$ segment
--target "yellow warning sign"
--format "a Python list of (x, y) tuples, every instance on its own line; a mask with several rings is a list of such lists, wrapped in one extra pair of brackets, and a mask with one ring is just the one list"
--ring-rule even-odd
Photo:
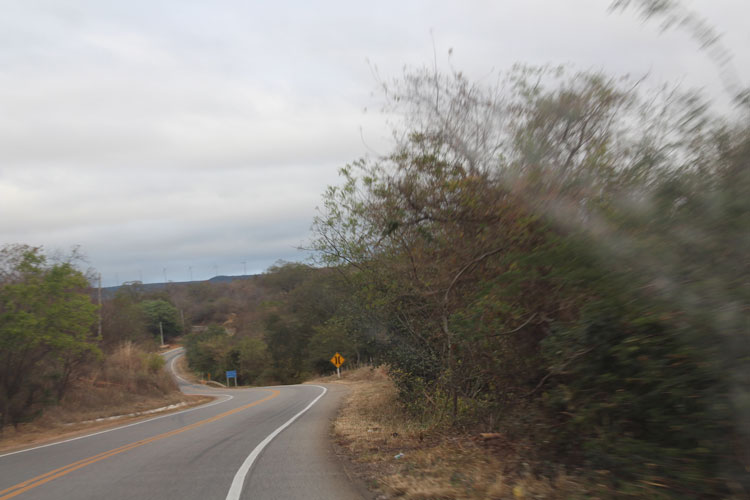
[(343, 356), (341, 356), (338, 352), (331, 358), (330, 362), (338, 368), (344, 363), (345, 359)]

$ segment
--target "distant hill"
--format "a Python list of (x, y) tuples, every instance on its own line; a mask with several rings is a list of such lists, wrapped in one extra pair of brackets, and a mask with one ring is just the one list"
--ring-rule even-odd
[[(170, 281), (166, 283), (139, 283), (140, 287), (145, 291), (148, 292), (162, 289), (169, 285), (177, 285), (181, 286), (199, 283), (228, 283), (236, 280), (251, 279), (260, 275), (243, 275), (231, 276), (221, 275), (213, 277), (208, 280), (187, 281), (177, 282)], [(138, 282), (128, 282), (117, 286), (103, 287), (102, 292), (105, 297), (110, 297), (114, 295), (121, 286), (133, 284)]]

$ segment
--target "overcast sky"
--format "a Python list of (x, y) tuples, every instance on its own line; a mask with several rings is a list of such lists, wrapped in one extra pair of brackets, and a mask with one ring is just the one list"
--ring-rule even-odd
[[(650, 75), (654, 81), (679, 81), (721, 99), (721, 85), (715, 65), (686, 33), (679, 31), (660, 32), (658, 22), (643, 23), (634, 12), (608, 14), (608, 0), (539, 0), (324, 2), (196, 1), (192, 0), (66, 1), (0, 0), (0, 243), (27, 243), (55, 250), (80, 245), (92, 266), (102, 273), (105, 287), (133, 280), (149, 281), (206, 279), (216, 274), (260, 273), (278, 259), (299, 260), (306, 256), (294, 248), (308, 241), (311, 221), (325, 186), (337, 182), (337, 168), (373, 151), (387, 153), (389, 133), (379, 112), (371, 64), (385, 77), (397, 77), (405, 66), (433, 64), (433, 41), (440, 67), (454, 66), (476, 80), (516, 63), (570, 63), (581, 69), (601, 69), (614, 74)], [(700, 0), (684, 2), (720, 30), (745, 84), (750, 81), (750, 3), (746, 0)]]

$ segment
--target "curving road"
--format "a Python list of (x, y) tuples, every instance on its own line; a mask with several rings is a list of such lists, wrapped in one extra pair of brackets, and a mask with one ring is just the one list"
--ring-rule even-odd
[[(189, 394), (210, 394), (219, 398), (209, 404), (57, 443), (0, 455), (0, 500), (15, 498), (22, 500), (109, 500), (142, 499), (177, 500), (299, 499), (352, 500), (364, 498), (362, 491), (350, 482), (333, 455), (328, 439), (329, 423), (335, 412), (343, 389), (336, 385), (301, 385), (246, 389), (217, 390), (195, 385), (177, 377), (181, 390)], [(171, 369), (183, 350), (178, 349), (164, 354)]]

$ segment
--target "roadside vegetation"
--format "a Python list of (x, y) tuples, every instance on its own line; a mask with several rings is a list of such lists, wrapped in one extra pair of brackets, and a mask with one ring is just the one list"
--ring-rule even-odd
[(105, 353), (100, 363), (89, 363), (80, 367), (63, 399), (58, 402), (46, 404), (35, 417), (15, 426), (6, 426), (0, 440), (0, 449), (7, 450), (90, 431), (103, 426), (120, 425), (131, 419), (149, 415), (155, 412), (175, 410), (204, 403), (212, 398), (197, 396), (187, 396), (178, 391), (170, 375), (163, 368), (163, 358), (155, 352), (146, 352), (136, 345), (126, 342), (110, 353)]
[[(385, 156), (357, 160), (341, 169), (341, 184), (328, 188), (312, 228), (317, 267), (285, 263), (268, 270), (239, 295), (231, 333), (226, 325), (192, 333), (185, 340), (192, 369), (221, 377), (225, 369), (238, 369), (242, 384), (290, 383), (331, 371), (330, 356), (339, 351), (351, 364), (372, 363), (387, 370), (356, 389), (335, 431), (358, 461), (373, 463), (381, 492), (408, 498), (596, 497), (601, 498), (746, 498), (750, 493), (750, 345), (747, 328), (750, 323), (750, 239), (750, 110), (746, 91), (732, 93), (733, 109), (718, 111), (700, 93), (641, 80), (565, 68), (518, 66), (500, 76), (495, 84), (471, 82), (459, 72), (442, 73), (432, 68), (408, 69), (400, 79), (381, 82), (385, 108), (394, 119), (395, 148)], [(635, 2), (645, 15), (674, 15), (669, 3)], [(697, 37), (709, 46), (715, 38), (693, 19)]]
[(102, 336), (99, 335), (96, 295), (90, 285), (90, 280), (77, 266), (81, 261), (77, 253), (49, 256), (41, 248), (22, 245), (9, 245), (0, 249), (0, 434), (3, 446), (24, 442), (46, 433), (68, 431), (68, 425), (113, 415), (126, 414), (176, 403), (188, 399), (178, 391), (176, 385), (164, 368), (164, 359), (156, 352), (158, 324), (162, 320), (168, 336), (181, 330), (173, 320), (176, 309), (163, 299), (154, 298), (138, 303), (130, 299), (132, 290), (126, 290), (104, 305)]
[(212, 291), (220, 296), (214, 302), (227, 308), (222, 311), (205, 310), (204, 314), (214, 321), (210, 323), (194, 326), (193, 332), (185, 336), (184, 343), (190, 368), (202, 377), (225, 382), (224, 375), (227, 370), (237, 370), (238, 382), (245, 385), (266, 385), (272, 383), (298, 383), (313, 375), (329, 373), (333, 368), (329, 361), (337, 350), (352, 363), (371, 361), (378, 352), (377, 340), (352, 331), (348, 319), (360, 313), (350, 309), (357, 306), (347, 295), (349, 291), (341, 274), (333, 270), (317, 268), (305, 264), (280, 262), (252, 280), (239, 280), (227, 285), (213, 285)]
[(336, 428), (338, 438), (387, 496), (410, 498), (744, 498), (750, 493), (750, 397), (749, 289), (750, 221), (750, 119), (742, 93), (731, 112), (718, 114), (699, 93), (567, 68), (518, 66), (490, 86), (469, 81), (459, 72), (443, 74), (431, 69), (408, 70), (402, 78), (382, 85), (388, 111), (398, 118), (395, 149), (385, 157), (360, 159), (341, 169), (342, 184), (328, 188), (313, 226), (317, 266), (281, 262), (260, 276), (228, 284), (170, 289), (171, 302), (204, 319), (184, 339), (191, 370), (222, 382), (225, 370), (237, 369), (240, 384), (294, 383), (333, 371), (329, 358), (337, 351), (347, 358), (347, 367), (368, 364), (382, 367), (358, 384)]
[[(494, 87), (468, 81), (460, 72), (442, 74), (432, 69), (408, 70), (402, 79), (382, 83), (387, 109), (401, 120), (394, 134), (399, 140), (391, 155), (354, 162), (341, 170), (342, 182), (326, 191), (323, 206), (314, 224), (314, 243), (322, 265), (339, 270), (361, 315), (333, 317), (327, 322), (346, 324), (349, 332), (377, 331), (385, 343), (377, 358), (386, 364), (401, 408), (428, 443), (449, 427), (459, 436), (498, 432), (513, 454), (497, 449), (504, 484), (520, 484), (529, 477), (549, 488), (542, 495), (554, 497), (558, 481), (589, 485), (579, 493), (609, 498), (746, 498), (750, 491), (749, 366), (750, 240), (750, 128), (746, 94), (736, 95), (734, 111), (718, 115), (700, 94), (597, 73), (520, 66), (505, 74)], [(489, 491), (472, 492), (479, 478), (457, 477), (448, 490), (411, 495), (388, 479), (382, 480), (393, 495), (411, 498), (480, 498)], [(388, 416), (394, 407), (386, 396), (380, 408)], [(357, 399), (369, 408), (378, 398)], [(412, 467), (429, 458), (418, 452)], [(433, 479), (410, 477), (424, 486)]]
[(438, 417), (427, 415), (417, 420), (400, 404), (398, 392), (385, 366), (345, 370), (341, 379), (327, 378), (322, 381), (346, 384), (351, 390), (350, 395), (333, 424), (333, 434), (336, 445), (346, 455), (352, 458), (351, 473), (361, 476), (380, 498), (497, 500), (511, 498), (575, 499), (596, 496), (597, 486), (583, 478), (567, 475), (563, 468), (548, 475), (536, 475), (524, 461), (518, 448), (537, 446), (528, 439), (510, 441), (504, 433), (480, 433), (460, 432)]
[[(102, 337), (96, 333), (97, 312), (86, 277), (73, 264), (73, 258), (49, 259), (39, 248), (6, 246), (0, 254), (0, 409), (3, 428), (29, 422), (51, 408), (113, 406), (129, 401), (115, 393), (166, 397), (176, 389), (153, 352), (163, 332), (166, 342), (182, 336), (190, 371), (223, 383), (226, 370), (236, 370), (240, 385), (292, 384), (334, 370), (328, 359), (337, 351), (347, 359), (347, 366), (378, 366), (347, 375), (353, 394), (335, 425), (336, 436), (386, 496), (409, 498), (747, 498), (750, 494), (750, 338), (750, 93), (732, 86), (732, 110), (718, 111), (700, 93), (602, 73), (563, 68), (518, 66), (500, 76), (495, 84), (472, 82), (459, 72), (442, 73), (433, 68), (408, 69), (400, 79), (381, 82), (386, 111), (394, 118), (395, 148), (383, 157), (359, 159), (341, 169), (341, 184), (328, 188), (313, 226), (314, 265), (281, 262), (260, 276), (224, 283), (171, 284), (148, 293), (138, 282), (122, 287), (102, 305)], [(615, 2), (615, 6), (637, 5), (646, 16), (666, 14), (667, 21), (695, 28), (699, 41), (710, 46), (716, 38), (695, 19), (674, 17), (673, 2)]]

